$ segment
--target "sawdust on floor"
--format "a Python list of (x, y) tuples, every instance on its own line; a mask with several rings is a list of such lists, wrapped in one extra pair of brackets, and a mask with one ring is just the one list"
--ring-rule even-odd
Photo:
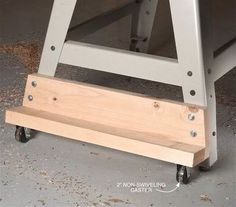
[(22, 64), (27, 68), (29, 74), (36, 72), (38, 68), (40, 60), (40, 56), (42, 44), (40, 41), (34, 40), (36, 41), (26, 42), (21, 42), (5, 44), (0, 44), (0, 53), (13, 55), (17, 57)]

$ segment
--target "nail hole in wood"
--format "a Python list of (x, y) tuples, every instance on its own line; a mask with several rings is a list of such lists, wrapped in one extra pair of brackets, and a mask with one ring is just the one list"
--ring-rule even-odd
[(161, 107), (159, 106), (158, 102), (154, 102), (153, 104), (154, 108), (158, 108), (157, 109)]

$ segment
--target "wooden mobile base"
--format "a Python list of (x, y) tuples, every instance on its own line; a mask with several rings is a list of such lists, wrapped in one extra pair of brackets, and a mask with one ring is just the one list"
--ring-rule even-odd
[(191, 167), (195, 166), (208, 158), (207, 142), (205, 132), (204, 109), (196, 106), (175, 102), (166, 101), (127, 92), (75, 82), (63, 80), (38, 74), (28, 76), (23, 105), (6, 111), (6, 122), (12, 124), (21, 126), (57, 135), (119, 150), (137, 154), (182, 165)]

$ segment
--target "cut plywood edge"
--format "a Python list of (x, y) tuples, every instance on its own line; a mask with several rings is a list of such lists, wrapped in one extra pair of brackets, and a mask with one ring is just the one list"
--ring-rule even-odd
[(90, 143), (119, 150), (144, 156), (165, 161), (192, 167), (204, 161), (205, 147), (178, 142), (166, 139), (162, 137), (153, 137), (153, 135), (140, 133), (130, 130), (124, 130), (119, 128), (107, 126), (102, 124), (92, 122), (73, 118), (27, 107), (22, 106), (15, 108), (6, 111), (6, 122), (11, 124), (18, 125), (53, 134), (65, 137)]

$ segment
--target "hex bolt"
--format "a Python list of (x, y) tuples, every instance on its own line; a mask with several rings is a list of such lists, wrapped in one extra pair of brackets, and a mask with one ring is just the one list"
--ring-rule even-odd
[(190, 134), (192, 137), (196, 137), (197, 136), (197, 132), (193, 130), (191, 130)]
[(37, 85), (37, 82), (36, 81), (32, 81), (31, 85), (34, 87), (38, 86)]
[(188, 118), (191, 122), (192, 121), (195, 119), (195, 115), (191, 113), (192, 114), (188, 114)]
[(29, 95), (28, 98), (29, 101), (33, 101), (33, 96), (31, 95)]

